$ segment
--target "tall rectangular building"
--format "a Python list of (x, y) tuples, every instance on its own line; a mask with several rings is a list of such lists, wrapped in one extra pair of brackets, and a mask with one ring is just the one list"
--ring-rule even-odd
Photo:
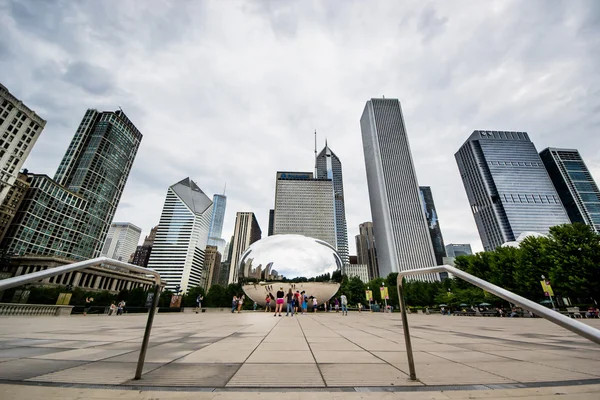
[(274, 209), (270, 209), (269, 212), (269, 219), (268, 232), (268, 236), (272, 236), (273, 235), (274, 227), (274, 214), (275, 210)]
[(238, 212), (236, 215), (236, 219), (233, 238), (230, 244), (230, 250), (231, 254), (228, 260), (230, 264), (228, 283), (238, 283), (239, 271), (238, 265), (240, 257), (251, 244), (261, 239), (261, 235), (262, 233), (254, 213), (250, 212)]
[(6, 196), (0, 204), (0, 242), (1, 242), (16, 214), (30, 186), (30, 184), (27, 178), (27, 172), (25, 169), (24, 173), (19, 172), (17, 179), (13, 183), (10, 187)]
[(443, 265), (443, 258), (446, 257), (446, 253), (438, 217), (431, 189), (429, 186), (421, 186), (419, 187), (423, 209), (425, 213), (431, 239), (433, 247), (437, 265)]
[(325, 147), (318, 155), (316, 161), (316, 179), (330, 179), (333, 183), (333, 187), (335, 222), (336, 241), (337, 245), (336, 248), (344, 264), (349, 264), (348, 240), (343, 184), (342, 165), (340, 160), (326, 144)]
[(337, 248), (337, 237), (335, 227), (335, 211), (333, 191), (333, 181), (329, 179), (314, 179), (311, 172), (277, 172), (275, 202), (274, 235), (281, 234), (298, 234), (322, 240), (330, 244), (333, 248)]
[(210, 198), (188, 177), (168, 188), (167, 193), (154, 243), (148, 264), (148, 268), (154, 269), (161, 274), (161, 278), (166, 282), (166, 288), (173, 290), (178, 284), (184, 293), (192, 287), (201, 285), (205, 256), (205, 250), (207, 245), (213, 204)]
[(147, 267), (152, 250), (154, 242), (158, 228), (158, 226), (154, 226), (151, 230), (149, 235), (145, 237), (145, 239), (142, 245), (136, 247), (136, 251), (132, 256), (129, 262), (132, 264), (144, 267)]
[(210, 229), (209, 234), (209, 238), (221, 239), (223, 225), (226, 207), (227, 198), (225, 195), (215, 194), (213, 197), (213, 213), (211, 219)]
[(207, 291), (209, 290), (212, 285), (218, 282), (218, 275), (220, 274), (221, 266), (221, 254), (215, 246), (207, 245), (205, 252), (204, 268), (202, 282), (201, 286)]
[(45, 126), (46, 122), (19, 100), (10, 93), (7, 88), (0, 84), (0, 204), (3, 203), (10, 190), (17, 179), (18, 173), (21, 169), (32, 148), (36, 142)]
[(110, 227), (103, 247), (101, 252), (101, 256), (110, 258), (116, 260), (126, 262), (134, 255), (141, 233), (141, 229), (133, 224), (126, 222), (113, 222)]
[(143, 136), (122, 110), (101, 112), (92, 109), (88, 109), (68, 149), (59, 166), (54, 178), (57, 183), (86, 198), (89, 202), (87, 211), (89, 219), (85, 228), (86, 232), (94, 241), (88, 245), (94, 247), (94, 256), (98, 256), (115, 213)]
[(455, 155), (456, 160), (483, 246), (486, 251), (492, 250), (506, 242), (513, 241), (522, 233), (530, 231), (544, 234), (548, 233), (550, 227), (571, 222), (568, 217), (538, 153), (526, 132), (486, 131), (477, 130), (473, 132)]
[[(421, 203), (418, 184), (400, 103), (397, 99), (372, 99), (367, 102), (361, 118), (361, 128), (372, 217), (375, 235), (380, 276), (385, 277), (390, 273), (413, 269), (430, 267), (436, 264), (435, 257), (425, 215)], [(440, 279), (438, 274), (427, 274), (418, 278), (433, 281)]]
[(574, 149), (546, 148), (539, 154), (546, 169), (571, 222), (580, 222), (591, 226), (596, 232), (600, 233), (600, 191), (594, 179), (578, 151)]
[(86, 113), (57, 171), (54, 180), (45, 175), (28, 174), (31, 186), (5, 236), (3, 244), (19, 255), (32, 254), (66, 257), (76, 259), (87, 259), (99, 256), (142, 138), (139, 131), (121, 110), (113, 112), (100, 112), (89, 109)]
[(370, 280), (380, 277), (377, 256), (373, 226), (373, 222), (365, 222), (359, 225), (359, 234), (355, 238), (356, 242), (357, 256), (356, 264), (367, 265), (368, 269), (368, 276)]

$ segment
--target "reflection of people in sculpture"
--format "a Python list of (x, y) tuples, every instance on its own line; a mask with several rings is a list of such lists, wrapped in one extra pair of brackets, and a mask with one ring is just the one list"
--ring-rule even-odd
[(280, 287), (280, 290), (276, 292), (276, 296), (277, 294), (275, 315), (276, 317), (278, 312), (280, 317), (282, 316), (281, 314), (284, 302), (284, 298), (285, 294), (283, 290), (283, 287)]

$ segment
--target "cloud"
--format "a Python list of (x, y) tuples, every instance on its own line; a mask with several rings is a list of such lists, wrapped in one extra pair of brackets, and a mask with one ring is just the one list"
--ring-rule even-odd
[(146, 232), (158, 223), (167, 187), (190, 175), (207, 194), (220, 193), (226, 182), (228, 199), (223, 238), (230, 239), (237, 211), (255, 211), (264, 234), (268, 225), (268, 210), (273, 207), (276, 170), (313, 170), (313, 131), (318, 130), (319, 151), (325, 139), (342, 161), (350, 248), (352, 254), (359, 223), (371, 220), (359, 123), (364, 104), (371, 96), (400, 98), (420, 185), (431, 185), (446, 243), (471, 243), (478, 250), (482, 248), (453, 155), (474, 129), (527, 130), (539, 150), (549, 146), (578, 148), (595, 175), (600, 172), (600, 95), (600, 8), (595, 0), (574, 2), (561, 1), (435, 2), (358, 1), (328, 2), (211, 2), (150, 0), (143, 2), (0, 1), (0, 68), (4, 85), (49, 122), (25, 164), (30, 171), (53, 175), (86, 109), (116, 110), (120, 105), (144, 136), (121, 202), (133, 207), (119, 207), (115, 219), (135, 223)]

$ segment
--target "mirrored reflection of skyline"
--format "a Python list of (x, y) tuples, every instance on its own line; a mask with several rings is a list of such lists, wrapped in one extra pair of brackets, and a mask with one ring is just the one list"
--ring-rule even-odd
[(327, 273), (332, 273), (338, 269), (341, 262), (339, 255), (329, 246), (324, 246), (312, 238), (300, 235), (273, 235), (260, 240), (251, 245), (242, 255), (240, 265), (240, 276), (253, 277), (265, 279), (265, 274), (272, 275), (267, 279), (276, 279), (283, 276), (289, 279), (297, 277), (305, 277), (309, 278)]

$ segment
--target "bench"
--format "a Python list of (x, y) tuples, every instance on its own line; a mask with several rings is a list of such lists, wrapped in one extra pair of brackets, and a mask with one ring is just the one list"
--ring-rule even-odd
[(580, 312), (579, 307), (567, 307), (567, 315), (572, 318), (582, 318), (582, 316)]

